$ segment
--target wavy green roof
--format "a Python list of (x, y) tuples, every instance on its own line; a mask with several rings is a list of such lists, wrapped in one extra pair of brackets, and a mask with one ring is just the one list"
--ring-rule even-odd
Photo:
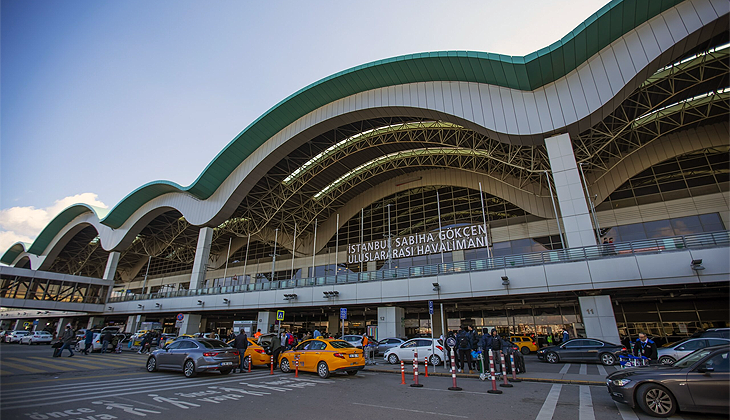
[[(138, 209), (147, 202), (159, 196), (172, 192), (187, 192), (199, 199), (204, 200), (211, 196), (234, 170), (261, 145), (278, 132), (307, 113), (336, 100), (364, 91), (401, 84), (436, 81), (457, 81), (481, 83), (528, 91), (534, 90), (564, 76), (618, 38), (650, 19), (685, 0), (612, 0), (560, 40), (544, 48), (525, 56), (511, 56), (481, 52), (455, 51), (421, 53), (390, 58), (369, 63), (336, 73), (312, 84), (287, 97), (251, 123), (218, 154), (190, 186), (184, 188), (170, 181), (155, 181), (140, 187), (121, 200), (100, 222), (112, 228), (119, 228)], [(34, 253), (43, 251), (51, 239), (44, 233), (57, 224), (54, 219), (31, 245)], [(0, 260), (6, 264), (10, 257), (7, 252)], [(65, 211), (57, 217), (66, 220)]]

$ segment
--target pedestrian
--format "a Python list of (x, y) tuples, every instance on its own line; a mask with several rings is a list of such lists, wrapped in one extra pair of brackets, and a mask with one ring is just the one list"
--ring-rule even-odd
[(75, 335), (70, 323), (66, 325), (65, 330), (61, 338), (63, 344), (58, 352), (58, 356), (61, 357), (64, 349), (68, 349), (70, 353), (69, 357), (73, 357), (74, 355), (72, 348), (72, 344), (74, 344), (75, 339)]
[(492, 350), (495, 368), (495, 372), (500, 372), (499, 367), (500, 366), (499, 359), (499, 355), (502, 349), (502, 338), (498, 335), (497, 330), (493, 328), (491, 331), (490, 336), (486, 342), (487, 348)]
[(548, 346), (552, 346), (553, 344), (553, 337), (552, 333), (549, 333), (547, 336), (547, 340)]
[(617, 254), (614, 243), (614, 238), (610, 237), (608, 243), (609, 241), (609, 252), (611, 255), (615, 255)]
[(102, 342), (100, 353), (106, 353), (108, 349), (108, 347), (112, 341), (113, 340), (113, 336), (110, 330), (108, 330), (104, 332), (104, 333), (101, 340)]
[(621, 339), (621, 344), (625, 347), (627, 351), (631, 352), (632, 350), (631, 345), (631, 341), (629, 336), (627, 335)]
[[(239, 352), (239, 373), (243, 373), (244, 369), (243, 362), (245, 358), (245, 353), (248, 347), (248, 338), (244, 330), (245, 329), (241, 329), (238, 335), (234, 339), (234, 346)], [(234, 372), (235, 374), (235, 367)]]
[(639, 337), (636, 341), (634, 345), (633, 354), (638, 357), (646, 357), (649, 361), (650, 364), (657, 360), (658, 354), (657, 345), (652, 340), (648, 338), (646, 334), (642, 332), (643, 333), (639, 333)]
[(472, 347), (472, 341), (466, 326), (462, 326), (461, 330), (457, 336), (457, 342), (458, 354), (457, 367), (460, 373), (468, 368), (472, 374), (473, 372), (473, 359), (471, 355)]
[(152, 337), (152, 333), (151, 331), (147, 333), (146, 333), (141, 343), (140, 348), (138, 352), (138, 354), (149, 353), (149, 349), (151, 345)]
[(84, 336), (84, 340), (85, 346), (83, 352), (86, 356), (90, 353), (89, 352), (90, 347), (93, 351), (92, 345), (94, 336), (94, 334), (92, 330), (87, 328)]
[(368, 350), (369, 340), (366, 334), (367, 333), (363, 333), (361, 338), (362, 346), (363, 351), (366, 364), (369, 364), (370, 359)]
[(280, 339), (278, 335), (273, 335), (271, 341), (270, 350), (273, 357), (273, 364), (274, 370), (278, 363), (278, 358), (283, 349)]
[(563, 343), (568, 341), (569, 339), (569, 334), (567, 330), (565, 329), (563, 329), (562, 336), (562, 341)]
[(227, 341), (228, 341), (232, 340), (236, 338), (236, 336), (233, 330), (231, 330), (228, 336)]
[(258, 338), (262, 335), (261, 330), (262, 329), (258, 329), (256, 333), (254, 334), (254, 338), (258, 340)]
[(313, 334), (313, 338), (318, 338), (322, 337), (322, 335), (318, 329), (316, 327)]

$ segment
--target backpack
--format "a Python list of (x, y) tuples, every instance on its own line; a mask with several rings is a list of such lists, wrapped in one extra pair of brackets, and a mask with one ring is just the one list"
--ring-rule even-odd
[(465, 334), (458, 338), (459, 349), (470, 349), (471, 347), (471, 343), (469, 337)]
[(295, 343), (295, 339), (293, 335), (291, 334), (287, 334), (287, 344), (290, 345), (294, 345)]

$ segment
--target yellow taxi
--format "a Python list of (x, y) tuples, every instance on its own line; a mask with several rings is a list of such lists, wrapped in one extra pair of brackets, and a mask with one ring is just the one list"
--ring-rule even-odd
[(172, 337), (167, 337), (162, 346), (165, 347), (177, 340), (183, 338), (193, 338), (193, 335), (185, 334), (181, 334), (183, 335)]
[(536, 343), (531, 337), (527, 336), (510, 336), (510, 341), (519, 347), (522, 354), (526, 355), (531, 352), (535, 352), (539, 349)]
[(298, 357), (299, 365), (299, 370), (307, 372), (316, 372), (321, 378), (326, 379), (333, 373), (344, 372), (351, 376), (364, 368), (365, 361), (362, 349), (356, 348), (346, 341), (341, 340), (310, 339), (301, 342), (294, 349), (283, 352), (279, 357), (279, 364), (282, 372), (287, 373), (295, 370), (295, 361)]
[[(271, 360), (271, 356), (267, 354), (262, 346), (258, 344), (256, 339), (248, 336), (248, 341), (249, 343), (245, 353), (244, 352), (243, 369), (246, 370), (249, 368), (249, 361), (252, 362), (252, 367), (259, 366), (269, 366)], [(235, 339), (227, 341), (228, 346), (234, 346), (236, 340)]]

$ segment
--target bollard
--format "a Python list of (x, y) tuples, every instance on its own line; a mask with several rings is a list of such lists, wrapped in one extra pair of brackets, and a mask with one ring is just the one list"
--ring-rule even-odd
[(517, 378), (516, 375), (516, 371), (514, 358), (514, 354), (511, 354), (510, 357), (511, 360), (512, 376), (511, 382), (521, 382), (522, 380)]
[(448, 390), (456, 391), (460, 391), (463, 389), (457, 386), (455, 367), (455, 361), (454, 352), (453, 348), (451, 348), (450, 353), (451, 366), (451, 370), (453, 386), (448, 388)]
[(414, 351), (413, 363), (414, 383), (409, 386), (414, 387), (423, 387), (423, 385), (419, 384), (418, 379), (418, 357), (417, 350)]
[(273, 375), (274, 373), (274, 357), (272, 353), (270, 361), (270, 375)]
[(425, 376), (427, 379), (428, 375), (428, 356), (427, 355), (424, 359), (425, 373), (424, 377)]
[(499, 385), (501, 386), (499, 387), (513, 387), (513, 385), (508, 383), (507, 375), (506, 370), (506, 365), (504, 355), (504, 354), (500, 349), (500, 358), (502, 367), (503, 383)]
[(252, 367), (252, 360), (250, 355), (248, 358), (248, 371), (250, 374)]
[(295, 377), (298, 378), (299, 359), (299, 355), (295, 356)]
[(405, 375), (404, 362), (405, 361), (401, 360), (401, 376), (402, 376), (401, 380), (401, 384), (406, 384), (405, 379)]
[(491, 349), (489, 349), (490, 374), (492, 385), (492, 389), (487, 391), (488, 393), (495, 394), (502, 394), (502, 391), (497, 389), (496, 383), (496, 379), (494, 363), (494, 358), (493, 353)]

